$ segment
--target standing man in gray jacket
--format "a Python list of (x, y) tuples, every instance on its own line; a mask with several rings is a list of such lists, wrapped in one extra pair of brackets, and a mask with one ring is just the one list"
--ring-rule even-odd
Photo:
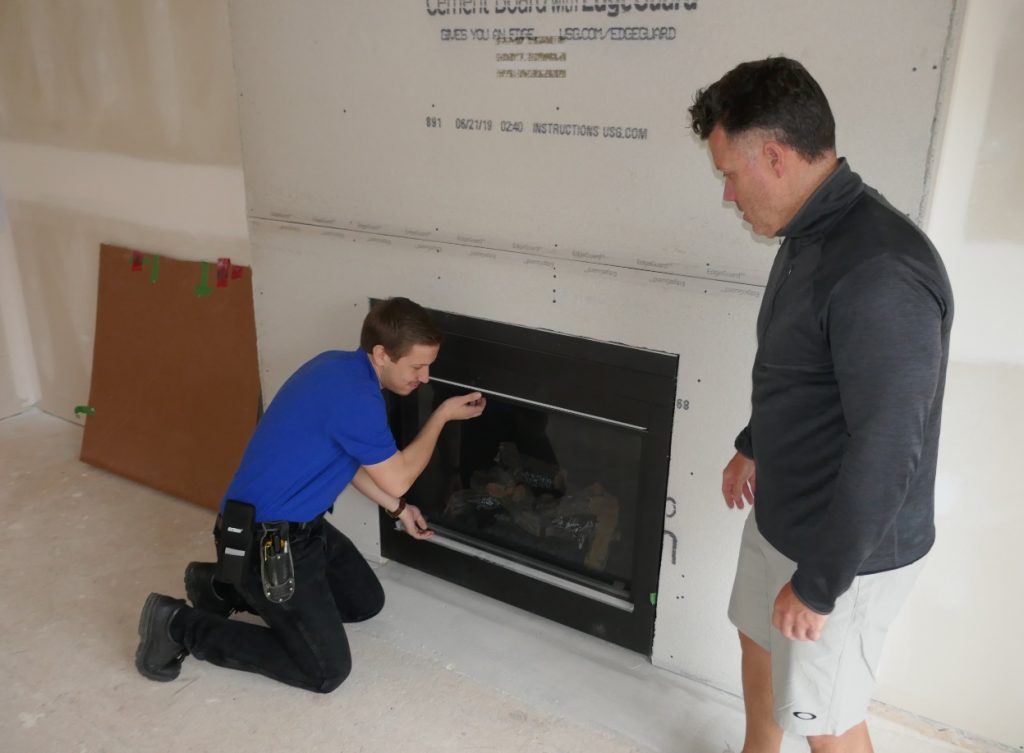
[(736, 454), (724, 469), (722, 491), (729, 508), (755, 507), (745, 526), (729, 615), (739, 631), (747, 726), (743, 753), (778, 753), (784, 730), (807, 737), (812, 751), (871, 752), (872, 748), (864, 719), (885, 634), (911, 587), (934, 540), (934, 487), (941, 409), (953, 311), (952, 292), (942, 263), (926, 236), (871, 188), (836, 154), (833, 116), (822, 89), (799, 62), (780, 57), (743, 63), (697, 94), (690, 110), (693, 131), (708, 143), (712, 157), (724, 180), (724, 200), (735, 203), (757, 235), (785, 237), (771, 269), (758, 319), (750, 422), (736, 438)]

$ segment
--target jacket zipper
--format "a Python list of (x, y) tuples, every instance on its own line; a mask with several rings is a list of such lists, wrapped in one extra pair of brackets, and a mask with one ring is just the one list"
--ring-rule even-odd
[(764, 331), (762, 336), (763, 340), (767, 340), (767, 336), (774, 316), (774, 310), (777, 298), (782, 288), (789, 278), (795, 265), (795, 259), (791, 259), (788, 264), (785, 274), (781, 280), (777, 284), (773, 292), (766, 318)]

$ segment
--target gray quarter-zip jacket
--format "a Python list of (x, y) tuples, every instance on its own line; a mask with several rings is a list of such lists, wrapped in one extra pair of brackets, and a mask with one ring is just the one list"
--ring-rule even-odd
[(798, 598), (815, 611), (828, 614), (856, 576), (903, 567), (926, 555), (934, 541), (934, 487), (941, 411), (953, 308), (952, 292), (943, 264), (926, 236), (841, 162), (779, 234), (785, 238), (771, 270), (757, 322), (758, 346), (754, 364), (751, 420), (736, 440), (737, 451), (755, 460), (757, 479), (755, 514), (759, 530), (773, 546), (799, 565), (791, 581)]

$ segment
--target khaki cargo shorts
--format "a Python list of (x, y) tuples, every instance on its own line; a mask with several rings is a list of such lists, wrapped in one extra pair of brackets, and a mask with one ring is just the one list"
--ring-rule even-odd
[(865, 719), (887, 630), (910, 592), (926, 558), (899, 569), (856, 577), (849, 590), (839, 597), (819, 641), (795, 641), (786, 639), (771, 623), (775, 599), (781, 589), (791, 578), (797, 566), (768, 543), (760, 533), (751, 511), (744, 527), (736, 576), (728, 612), (730, 620), (743, 633), (770, 653), (775, 720), (786, 731), (800, 736), (840, 735)]

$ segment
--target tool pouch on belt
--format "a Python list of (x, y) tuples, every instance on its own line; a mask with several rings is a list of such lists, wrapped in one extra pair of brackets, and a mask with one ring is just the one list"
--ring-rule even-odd
[(260, 555), (261, 577), (264, 594), (269, 601), (276, 603), (285, 603), (295, 592), (295, 575), (289, 539), (289, 523), (286, 521), (260, 522), (261, 532), (259, 551)]
[(215, 580), (234, 585), (240, 585), (247, 570), (253, 542), (255, 523), (255, 508), (250, 504), (228, 499), (218, 522), (218, 526), (215, 530), (218, 558)]

